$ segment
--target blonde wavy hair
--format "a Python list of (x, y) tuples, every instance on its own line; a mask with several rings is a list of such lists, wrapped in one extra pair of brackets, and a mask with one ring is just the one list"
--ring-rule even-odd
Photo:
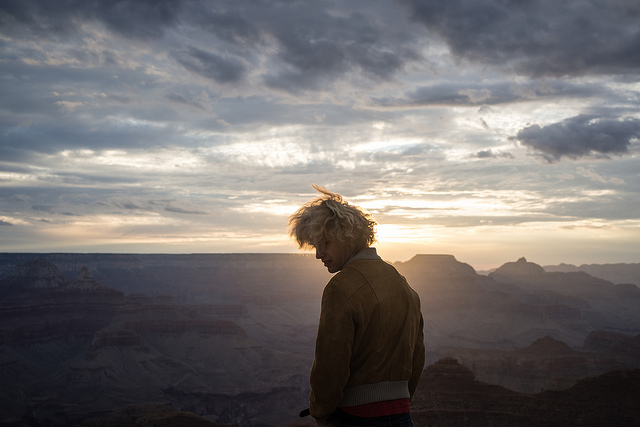
[(337, 240), (345, 243), (357, 249), (368, 247), (376, 241), (375, 232), (376, 223), (371, 215), (343, 200), (341, 195), (331, 192), (324, 188), (314, 184), (313, 187), (322, 195), (313, 200), (306, 203), (290, 216), (288, 222), (289, 234), (297, 243), (300, 249), (322, 248), (328, 240)]

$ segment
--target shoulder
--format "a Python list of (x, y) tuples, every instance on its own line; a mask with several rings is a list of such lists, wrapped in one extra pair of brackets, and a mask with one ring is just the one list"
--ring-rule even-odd
[(367, 283), (366, 277), (358, 270), (348, 266), (343, 269), (331, 278), (324, 291), (331, 290), (339, 291), (347, 296), (360, 287)]
[(341, 271), (334, 275), (327, 285), (324, 292), (331, 291), (340, 292), (348, 298), (360, 290), (369, 286), (372, 281), (377, 281), (376, 277), (380, 276), (383, 270), (388, 270), (390, 267), (395, 273), (395, 269), (387, 263), (381, 260), (359, 259), (348, 263)]
[(418, 295), (415, 291), (409, 284), (405, 277), (400, 274), (394, 266), (382, 260), (357, 260), (348, 264), (344, 271), (351, 270), (351, 274), (360, 276), (364, 282), (368, 283), (372, 287), (376, 289), (386, 288), (387, 289), (405, 289), (414, 296), (411, 297), (419, 299)]
[(363, 259), (361, 260), (356, 260), (348, 264), (343, 271), (347, 271), (351, 270), (354, 274), (358, 274), (366, 278), (377, 278), (381, 276), (402, 278), (398, 271), (390, 264), (382, 259), (372, 260)]

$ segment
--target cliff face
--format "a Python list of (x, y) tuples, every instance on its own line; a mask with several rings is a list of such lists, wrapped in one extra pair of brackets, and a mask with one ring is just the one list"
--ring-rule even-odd
[(12, 293), (16, 293), (33, 289), (53, 289), (65, 287), (67, 281), (64, 276), (55, 265), (41, 258), (31, 262), (15, 266), (13, 270), (8, 277), (0, 282), (0, 290), (5, 294)]
[[(237, 322), (254, 325), (246, 307), (238, 304), (185, 305), (170, 297), (126, 296), (95, 281), (88, 268), (83, 267), (76, 280), (70, 281), (49, 261), (37, 260), (16, 267), (0, 284), (4, 296), (0, 300), (0, 374), (3, 380), (0, 403), (3, 408), (0, 423), (22, 422), (36, 412), (35, 422), (53, 426), (71, 425), (92, 414), (116, 410), (125, 403), (166, 403), (180, 408), (202, 401), (204, 396), (226, 396), (252, 391), (256, 406), (270, 400), (274, 408), (295, 405), (306, 395), (308, 364), (302, 356), (268, 348), (249, 338), (246, 332)], [(226, 421), (247, 424), (268, 413), (246, 407), (233, 418), (226, 414)], [(231, 402), (223, 399), (217, 409)], [(201, 412), (207, 405), (198, 407)]]
[[(48, 264), (37, 260), (38, 254), (0, 254), (0, 270), (6, 271), (0, 284), (0, 375), (11, 385), (0, 390), (13, 416), (30, 414), (36, 406), (41, 420), (59, 413), (78, 417), (81, 410), (109, 411), (117, 404), (159, 402), (203, 415), (214, 421), (244, 425), (259, 423), (278, 425), (288, 423), (307, 402), (309, 369), (312, 362), (322, 288), (332, 276), (312, 256), (279, 254), (169, 255), (45, 254)], [(394, 264), (421, 296), (429, 365), (447, 355), (453, 355), (470, 369), (477, 379), (526, 391), (570, 387), (581, 374), (590, 375), (602, 372), (597, 369), (628, 367), (625, 361), (637, 355), (633, 342), (596, 334), (597, 330), (636, 337), (640, 332), (640, 293), (634, 285), (617, 285), (579, 273), (547, 273), (523, 259), (510, 264), (491, 277), (477, 274), (472, 268), (449, 255), (419, 255), (407, 262)], [(19, 258), (37, 263), (8, 271), (4, 266)], [(582, 348), (584, 339), (594, 331), (589, 345)]]
[(553, 299), (565, 306), (578, 309), (580, 316), (595, 329), (610, 329), (614, 328), (624, 332), (635, 333), (640, 315), (640, 291), (634, 284), (616, 285), (608, 281), (591, 276), (583, 271), (569, 272), (546, 272), (540, 267), (522, 258), (515, 263), (507, 263), (488, 276), (499, 283), (515, 285), (530, 299)]
[(126, 303), (123, 293), (97, 284), (92, 278), (88, 270), (83, 270), (76, 281), (68, 282), (56, 266), (42, 259), (18, 266), (8, 277), (0, 282), (0, 289), (3, 295), (0, 305), (0, 315), (3, 320), (0, 330), (0, 344), (9, 344), (30, 341), (49, 340), (53, 337), (91, 337), (96, 331), (114, 321), (120, 307)]
[(448, 279), (452, 277), (472, 277), (476, 276), (476, 272), (469, 264), (458, 262), (453, 255), (437, 254), (420, 254), (415, 256), (408, 261), (395, 263), (396, 267), (411, 275), (418, 275), (433, 279)]
[(477, 425), (498, 426), (561, 426), (576, 425), (587, 426), (610, 425), (637, 425), (640, 421), (640, 370), (621, 370), (582, 380), (569, 389), (561, 391), (549, 391), (538, 394), (523, 394), (476, 380), (471, 372), (452, 358), (445, 358), (438, 361), (425, 370), (412, 403), (412, 416), (416, 425), (429, 426), (446, 426), (451, 427)]
[(617, 358), (632, 361), (636, 361), (640, 366), (640, 334), (633, 336), (610, 331), (594, 331), (589, 334), (585, 340), (584, 347), (585, 351), (589, 351), (597, 353), (611, 355)]
[[(634, 426), (640, 424), (640, 370), (620, 370), (582, 380), (568, 390), (530, 394), (519, 393), (495, 385), (491, 385), (475, 379), (473, 373), (455, 359), (443, 358), (425, 369), (412, 402), (412, 418), (416, 426), (444, 426), (448, 427), (487, 426), (503, 427), (522, 426), (598, 426), (609, 425)], [(137, 405), (92, 419), (93, 425), (106, 426), (163, 425), (173, 422), (180, 426), (196, 426), (215, 425), (191, 413), (177, 412), (169, 407), (158, 405)], [(209, 407), (213, 412), (216, 405), (224, 405), (228, 419), (237, 419), (233, 413), (241, 409), (240, 401), (251, 402), (253, 397), (248, 394), (232, 397), (216, 396), (210, 399)], [(315, 425), (309, 418), (293, 420), (287, 423), (289, 427)], [(277, 392), (272, 395), (275, 400), (267, 404), (279, 404)]]
[(548, 273), (540, 266), (534, 263), (527, 262), (525, 258), (520, 258), (516, 263), (511, 262), (505, 264), (489, 275), (489, 277), (501, 283), (507, 283), (519, 285), (525, 287), (535, 287), (535, 289), (543, 289), (563, 292), (564, 293), (579, 293), (583, 294), (587, 292), (604, 293), (610, 292), (613, 288), (613, 284), (605, 280), (594, 277), (582, 271), (570, 272), (556, 272)]
[(615, 264), (585, 264), (578, 266), (563, 264), (552, 266), (544, 266), (545, 271), (550, 272), (575, 272), (582, 271), (592, 276), (600, 278), (616, 284), (633, 284), (640, 287), (640, 263), (619, 263)]
[(448, 349), (460, 347), (511, 350), (526, 346), (537, 339), (548, 335), (575, 348), (580, 348), (584, 339), (592, 330), (613, 328), (629, 332), (638, 331), (638, 320), (640, 316), (640, 299), (632, 292), (626, 292), (623, 297), (620, 289), (608, 282), (581, 273), (546, 273), (543, 268), (522, 258), (516, 262), (508, 263), (488, 276), (479, 275), (468, 265), (457, 261), (454, 257), (442, 255), (419, 255), (405, 263), (395, 263), (396, 268), (408, 279), (411, 286), (420, 294), (425, 318), (425, 334), (429, 356), (428, 361), (433, 362), (447, 353)]
[[(263, 285), (270, 285), (282, 282), (287, 285), (297, 284), (296, 288), (290, 285), (288, 291), (307, 292), (321, 289), (328, 277), (325, 269), (311, 256), (303, 254), (182, 254), (176, 255), (148, 254), (0, 254), (0, 278), (5, 277), (13, 271), (16, 265), (24, 264), (39, 259), (45, 260), (55, 265), (67, 280), (73, 280), (85, 266), (100, 284), (123, 291), (127, 294), (141, 293), (153, 296), (168, 294), (179, 298), (186, 302), (198, 303), (217, 302), (211, 292), (212, 288), (218, 288), (229, 296), (237, 296), (242, 293), (248, 294)], [(274, 295), (280, 294), (281, 286), (277, 286), (272, 289)]]
[(494, 272), (489, 275), (490, 277), (499, 278), (502, 276), (511, 279), (518, 278), (525, 281), (528, 280), (537, 280), (546, 273), (542, 267), (534, 263), (529, 262), (523, 257), (514, 262), (508, 262), (504, 264)]
[[(634, 368), (640, 370), (640, 358), (637, 353), (633, 354), (626, 353), (625, 350), (612, 349), (611, 344), (606, 351), (593, 351), (598, 342), (601, 348), (603, 339), (596, 338), (610, 333), (599, 331), (589, 335), (582, 350), (578, 351), (571, 348), (564, 343), (547, 336), (537, 340), (529, 346), (510, 351), (483, 349), (453, 349), (448, 354), (470, 368), (478, 379), (488, 383), (500, 385), (509, 389), (526, 393), (535, 393), (545, 390), (560, 390), (569, 388), (582, 378), (599, 375), (613, 370)], [(618, 342), (622, 341), (623, 337), (616, 337)], [(628, 340), (632, 337), (625, 336)]]

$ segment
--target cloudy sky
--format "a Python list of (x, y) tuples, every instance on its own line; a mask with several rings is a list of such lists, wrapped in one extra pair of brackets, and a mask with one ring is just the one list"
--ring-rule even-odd
[(378, 222), (379, 252), (389, 261), (403, 261), (418, 253), (447, 253), (482, 270), (524, 257), (538, 264), (640, 262), (640, 3), (636, 0), (524, 1), (490, 0), (402, 1), (80, 0), (7, 0), (0, 3), (0, 252), (297, 252), (286, 231), (286, 219), (301, 204), (315, 196), (311, 183), (319, 183), (372, 213)]

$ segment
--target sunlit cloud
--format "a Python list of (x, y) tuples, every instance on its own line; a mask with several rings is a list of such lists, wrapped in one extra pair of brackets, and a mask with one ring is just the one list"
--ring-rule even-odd
[(251, 202), (235, 208), (233, 210), (244, 213), (257, 213), (271, 215), (278, 218), (282, 218), (284, 216), (288, 216), (294, 213), (299, 207), (299, 206), (291, 204), (289, 201), (282, 199), (278, 200), (264, 200), (260, 202)]

